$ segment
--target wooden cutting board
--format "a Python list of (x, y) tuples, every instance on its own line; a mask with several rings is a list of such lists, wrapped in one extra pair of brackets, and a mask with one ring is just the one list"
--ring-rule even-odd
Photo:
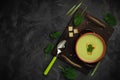
[(77, 28), (79, 32), (78, 34), (74, 34), (74, 37), (69, 37), (69, 35), (68, 26), (72, 26), (73, 25), (72, 23), (74, 15), (76, 15), (76, 14), (81, 12), (82, 10), (83, 9), (78, 9), (74, 14), (72, 18), (71, 19), (63, 32), (61, 37), (59, 39), (57, 43), (52, 52), (53, 55), (56, 55), (56, 47), (58, 43), (62, 40), (67, 40), (66, 46), (65, 48), (59, 56), (59, 60), (60, 59), (65, 62), (66, 62), (75, 68), (79, 70), (85, 74), (87, 74), (92, 70), (90, 69), (94, 69), (94, 68), (97, 63), (98, 62), (90, 64), (82, 62), (76, 55), (75, 50), (75, 45), (76, 41), (80, 35), (81, 35), (87, 32), (94, 32), (100, 35), (105, 40), (106, 44), (112, 34), (114, 30), (113, 28), (108, 26), (103, 22), (89, 14), (90, 13), (86, 13), (82, 16), (84, 16), (84, 20), (83, 23), (76, 27), (74, 27), (74, 29)]

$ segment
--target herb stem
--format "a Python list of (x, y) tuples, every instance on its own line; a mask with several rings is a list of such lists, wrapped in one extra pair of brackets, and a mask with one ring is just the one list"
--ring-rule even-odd
[(76, 6), (75, 4), (71, 9), (70, 7), (70, 10), (65, 14), (68, 15), (69, 15)]
[(91, 74), (91, 76), (93, 76), (98, 68), (101, 62), (98, 62), (96, 66)]
[(60, 68), (63, 72), (64, 70), (64, 68), (62, 66), (58, 66), (58, 68)]
[(86, 6), (81, 13), (81, 17), (83, 15), (87, 8), (87, 6)]
[(70, 15), (73, 15), (76, 10), (81, 6), (84, 0), (82, 0), (74, 9), (71, 13)]

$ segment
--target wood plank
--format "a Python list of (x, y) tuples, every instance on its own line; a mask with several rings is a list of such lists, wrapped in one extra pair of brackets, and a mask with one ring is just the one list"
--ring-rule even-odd
[[(69, 34), (68, 27), (69, 25), (72, 26), (72, 23), (73, 17), (71, 19), (65, 29), (61, 37), (60, 37), (56, 45), (58, 44), (59, 42), (60, 41), (65, 39), (66, 41), (67, 39), (66, 47), (63, 51), (59, 56), (59, 60), (60, 59), (65, 62), (66, 62), (75, 68), (79, 70), (85, 74), (87, 74), (91, 71), (90, 70), (94, 68), (97, 63), (94, 63), (90, 64), (82, 62), (76, 55), (75, 51), (75, 47), (76, 41), (80, 35), (81, 35), (87, 32), (94, 32), (100, 35), (105, 41), (107, 45), (107, 42), (111, 36), (114, 30), (112, 27), (110, 27), (103, 22), (98, 19), (87, 13), (84, 14), (84, 19), (83, 23), (76, 27), (73, 28), (77, 28), (79, 32), (78, 34), (74, 34), (74, 35), (75, 36), (70, 38), (68, 34)], [(53, 55), (56, 55), (56, 46), (55, 47), (52, 52)], [(81, 10), (83, 9), (78, 9), (74, 15), (72, 16), (76, 15), (77, 13), (81, 13)], [(98, 21), (101, 23), (96, 23), (93, 18), (94, 18)], [(89, 18), (92, 17), (92, 19)], [(102, 26), (103, 25), (105, 26)]]

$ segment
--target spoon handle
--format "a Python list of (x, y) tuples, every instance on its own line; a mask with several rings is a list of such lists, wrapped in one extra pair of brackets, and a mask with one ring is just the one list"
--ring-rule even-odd
[(57, 58), (58, 57), (54, 56), (51, 61), (47, 67), (44, 72), (44, 75), (47, 75), (49, 72), (51, 68), (55, 62)]

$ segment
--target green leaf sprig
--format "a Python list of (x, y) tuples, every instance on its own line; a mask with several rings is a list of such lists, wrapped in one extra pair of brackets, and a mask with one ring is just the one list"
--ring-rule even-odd
[(114, 15), (110, 14), (112, 13), (109, 13), (105, 14), (105, 15), (103, 19), (109, 26), (114, 26), (118, 23), (117, 22), (115, 18)]
[(73, 80), (77, 77), (77, 73), (75, 69), (70, 67), (66, 67), (64, 68), (60, 66), (58, 67), (61, 69), (64, 76), (67, 80)]
[(73, 21), (73, 25), (76, 26), (80, 25), (83, 21), (84, 17), (83, 19), (83, 15), (82, 17), (81, 14), (76, 14), (74, 17)]
[(50, 33), (49, 37), (50, 35), (50, 38), (55, 39), (59, 38), (60, 37), (62, 33), (58, 31)]
[[(49, 42), (45, 48), (44, 47), (44, 52), (46, 55), (52, 51), (54, 47), (54, 44), (50, 43)], [(57, 31), (53, 32), (52, 31), (49, 35), (50, 38), (52, 39), (56, 39), (60, 37), (61, 36), (61, 32)]]
[(48, 43), (46, 47), (44, 49), (44, 53), (47, 54), (51, 52), (54, 47), (54, 45), (52, 43)]
[(75, 26), (79, 26), (84, 20), (84, 16), (83, 15), (87, 8), (87, 6), (81, 11), (83, 12), (75, 14), (74, 18), (73, 19), (73, 25)]
[(87, 52), (92, 52), (94, 48), (90, 43), (87, 48)]

